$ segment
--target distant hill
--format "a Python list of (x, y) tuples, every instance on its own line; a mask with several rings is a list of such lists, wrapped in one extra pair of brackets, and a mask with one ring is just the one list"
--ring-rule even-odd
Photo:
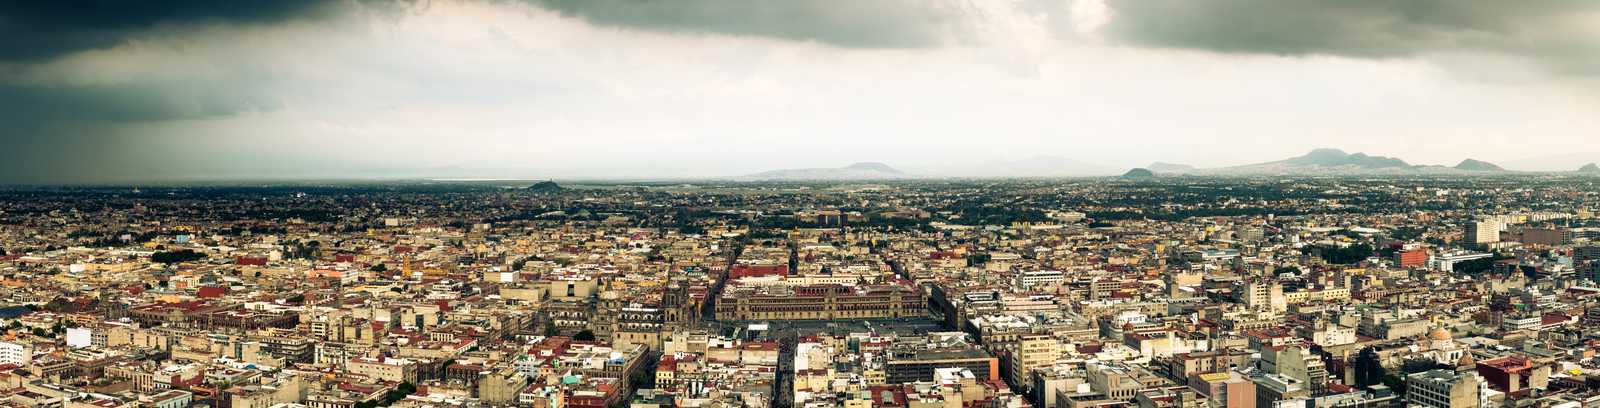
[(1505, 171), (1505, 169), (1492, 163), (1468, 158), (1464, 160), (1452, 168), (1459, 170), (1474, 171), (1487, 171), (1498, 172)]
[(1588, 163), (1577, 170), (1578, 172), (1583, 173), (1596, 174), (1600, 174), (1600, 166), (1594, 163)]
[(1184, 174), (1196, 171), (1196, 167), (1190, 165), (1161, 162), (1157, 161), (1144, 168), (1158, 174)]
[(555, 192), (563, 190), (563, 188), (553, 181), (542, 181), (525, 188), (525, 190), (533, 192)]
[(870, 162), (861, 162), (838, 168), (813, 168), (772, 170), (741, 177), (737, 179), (771, 181), (817, 181), (840, 180), (879, 180), (911, 178), (908, 174), (882, 163)]
[(1277, 161), (1248, 165), (1200, 170), (1200, 174), (1225, 175), (1329, 175), (1352, 174), (1407, 174), (1419, 172), (1450, 171), (1450, 169), (1439, 167), (1413, 166), (1401, 159), (1381, 156), (1372, 156), (1362, 153), (1347, 153), (1338, 149), (1324, 148), (1314, 150), (1304, 155)]
[(1155, 173), (1148, 169), (1142, 168), (1135, 168), (1128, 171), (1120, 177), (1124, 179), (1133, 179), (1137, 180), (1142, 179), (1150, 179), (1155, 177)]
[(1305, 155), (1280, 161), (1280, 163), (1303, 166), (1340, 167), (1350, 166), (1373, 169), (1384, 168), (1409, 167), (1408, 163), (1400, 159), (1380, 156), (1369, 156), (1363, 153), (1347, 153), (1338, 149), (1323, 148), (1311, 151)]

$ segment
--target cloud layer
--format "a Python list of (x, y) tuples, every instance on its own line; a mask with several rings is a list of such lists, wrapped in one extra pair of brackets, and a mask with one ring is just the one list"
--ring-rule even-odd
[(0, 3), (0, 36), (8, 40), (0, 43), (0, 61), (37, 61), (86, 50), (106, 48), (123, 44), (131, 38), (160, 29), (180, 30), (192, 24), (272, 24), (329, 11), (331, 2), (312, 0), (261, 0), (223, 1), (201, 0), (133, 1), (61, 0), (57, 1), (21, 1)]
[(533, 0), (534, 4), (599, 25), (670, 32), (764, 37), (800, 41), (812, 41), (846, 47), (883, 48), (928, 47), (957, 42), (972, 35), (970, 7), (966, 2), (938, 0), (873, 0), (848, 2), (769, 0), (692, 0), (670, 1), (596, 0)]
[(1577, 0), (1500, 1), (1494, 0), (1427, 0), (1405, 1), (1369, 0), (1331, 1), (1305, 0), (1227, 0), (1209, 1), (1159, 0), (1110, 0), (1106, 3), (1116, 15), (1104, 30), (1114, 39), (1131, 45), (1185, 48), (1232, 53), (1256, 53), (1286, 55), (1332, 55), (1365, 58), (1388, 58), (1440, 54), (1483, 54), (1518, 58), (1569, 75), (1600, 76), (1600, 2)]
[(1596, 7), (1587, 2), (1375, 1), (1228, 0), (1201, 2), (1159, 0), (881, 1), (676, 0), (345, 2), (80, 2), (0, 5), (0, 33), (23, 39), (0, 45), (0, 136), (20, 155), (0, 161), (0, 183), (99, 182), (305, 177), (690, 177), (746, 174), (778, 167), (827, 167), (857, 161), (882, 161), (923, 173), (939, 173), (1044, 155), (1066, 157), (1116, 169), (1161, 160), (1207, 166), (1265, 161), (1324, 146), (1447, 165), (1468, 156), (1493, 161), (1541, 156), (1553, 146), (1582, 146), (1600, 129), (1595, 96)]

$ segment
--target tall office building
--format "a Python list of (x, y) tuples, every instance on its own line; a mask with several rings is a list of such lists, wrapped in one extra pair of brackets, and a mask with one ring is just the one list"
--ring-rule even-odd
[(1500, 241), (1501, 223), (1494, 221), (1475, 221), (1468, 224), (1464, 233), (1464, 239), (1473, 244), (1483, 244), (1496, 242)]
[(1572, 261), (1575, 272), (1581, 277), (1596, 282), (1600, 282), (1600, 246), (1592, 245), (1587, 245), (1574, 248), (1572, 254)]

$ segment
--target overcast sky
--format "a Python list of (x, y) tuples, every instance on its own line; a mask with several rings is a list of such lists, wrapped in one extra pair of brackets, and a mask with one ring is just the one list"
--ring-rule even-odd
[(6, 2), (0, 6), (0, 156), (0, 183), (121, 182), (279, 178), (464, 177), (583, 178), (732, 176), (785, 167), (829, 167), (870, 160), (929, 174), (1039, 156), (1058, 156), (1120, 170), (1160, 160), (1209, 167), (1277, 160), (1323, 146), (1446, 166), (1469, 156), (1524, 170), (1568, 170), (1600, 159), (1600, 1), (1346, 0), (778, 0), (216, 1), (108, 2), (86, 1)]

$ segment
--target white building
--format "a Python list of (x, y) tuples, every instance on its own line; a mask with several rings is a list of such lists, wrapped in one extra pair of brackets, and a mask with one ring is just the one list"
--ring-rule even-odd
[(93, 329), (79, 327), (77, 328), (66, 328), (66, 343), (69, 347), (76, 348), (87, 348), (93, 346)]
[(1027, 271), (1021, 272), (1018, 276), (1021, 286), (1028, 288), (1033, 288), (1041, 286), (1054, 286), (1059, 285), (1065, 281), (1063, 272), (1056, 270), (1042, 270), (1040, 271)]
[(24, 366), (31, 363), (31, 355), (32, 353), (31, 346), (12, 342), (0, 341), (0, 364), (14, 364), (20, 366)]

